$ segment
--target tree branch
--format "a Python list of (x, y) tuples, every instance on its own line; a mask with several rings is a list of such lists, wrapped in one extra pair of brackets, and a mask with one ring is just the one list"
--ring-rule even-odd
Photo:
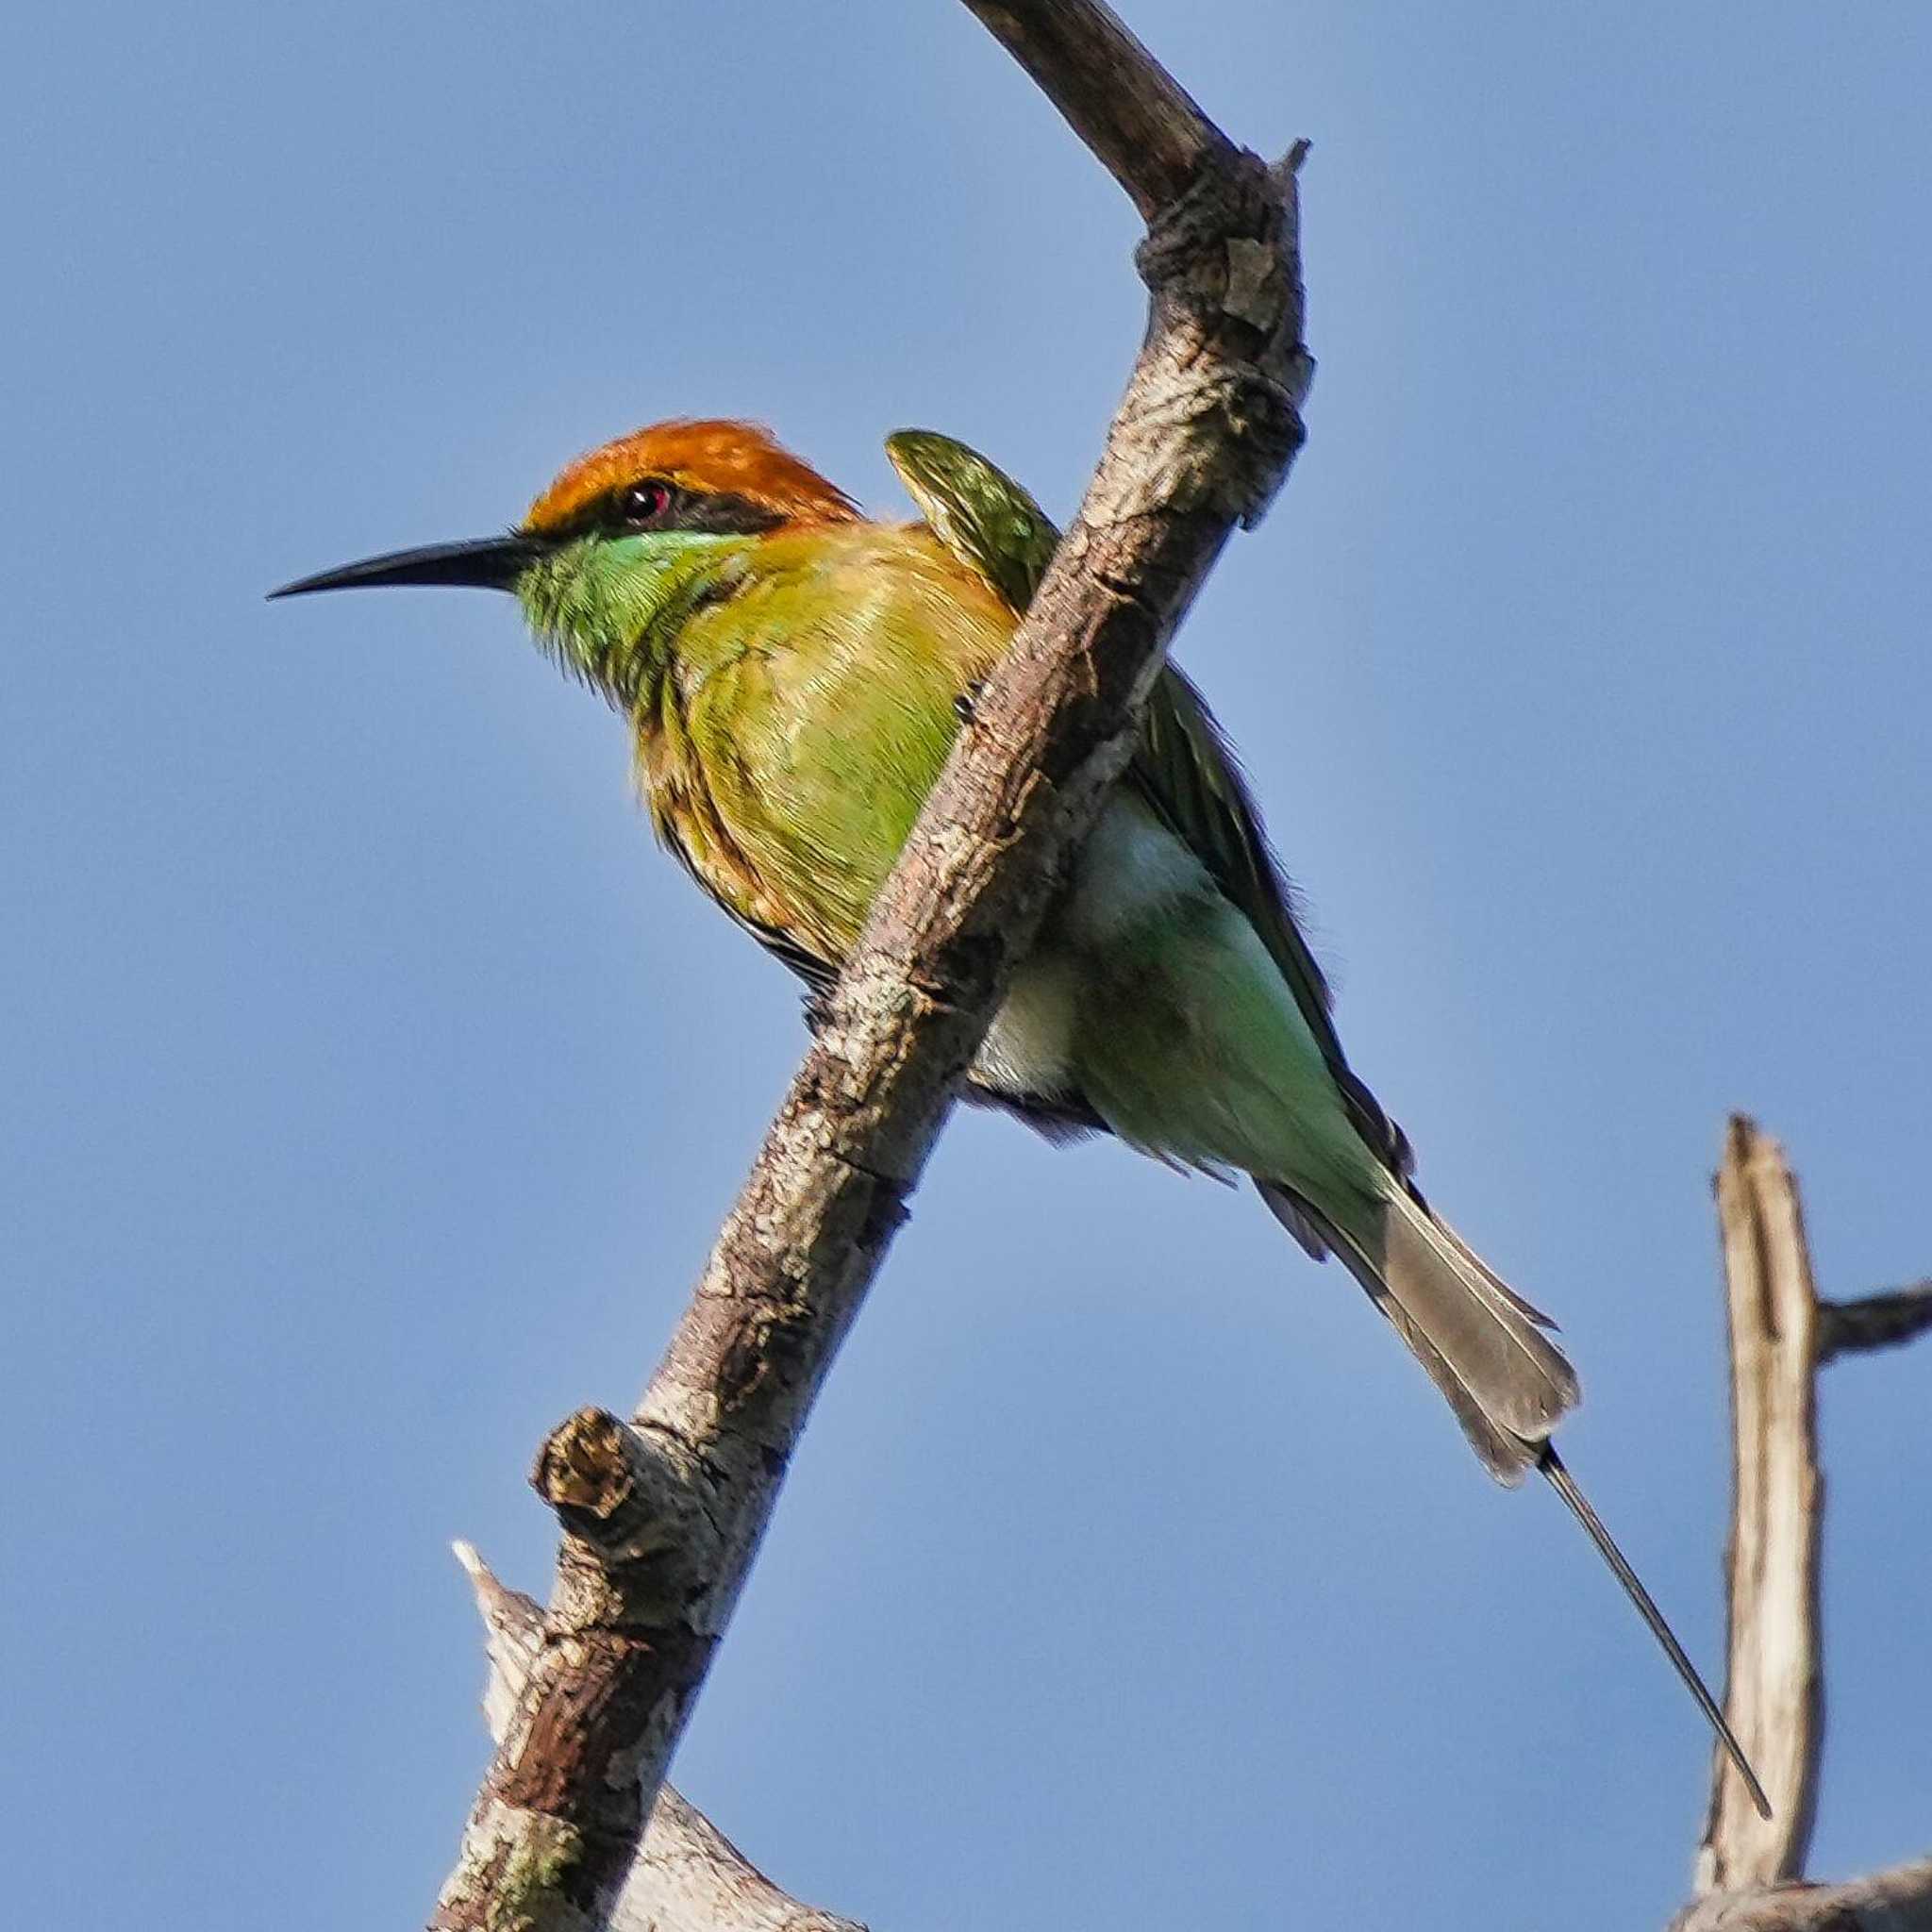
[[(611, 1932), (865, 1932), (857, 1923), (816, 1911), (782, 1892), (668, 1783), (662, 1789), (610, 1914)], [(458, 1542), (454, 1552), (471, 1579), (485, 1630), (489, 1673), (482, 1705), (492, 1740), (500, 1742), (525, 1689), (531, 1662), (543, 1644), (543, 1613), (533, 1600), (502, 1585), (469, 1543)]]
[[(585, 1932), (609, 1923), (668, 1762), (754, 1556), (811, 1402), (883, 1257), (972, 1056), (1074, 850), (1126, 758), (1169, 638), (1235, 524), (1257, 520), (1302, 440), (1299, 408), (1312, 368), (1304, 349), (1294, 180), (1221, 138), (1107, 10), (1089, 0), (1017, 0), (983, 10), (1151, 216), (1137, 260), (1152, 295), (1148, 333), (1093, 480), (1017, 636), (986, 687), (879, 899), (656, 1374), (629, 1423), (592, 1411), (570, 1419), (546, 1444), (536, 1478), (565, 1528), (553, 1603), (432, 1920), (441, 1932), (518, 1924), (527, 1932)], [(1152, 124), (1105, 103), (1159, 103)]]
[(1673, 1921), (1668, 1932), (1932, 1932), (1932, 1857), (1892, 1868), (1873, 1876), (1833, 1885), (1793, 1883), (1739, 1893), (1718, 1892), (1692, 1905)]
[(1760, 1818), (1724, 1753), (1714, 1752), (1711, 1797), (1694, 1875), (1698, 1893), (1765, 1886), (1801, 1875), (1814, 1815), (1822, 1721), (1822, 1675), (1818, 1626), (1818, 1531), (1822, 1490), (1817, 1462), (1814, 1379), (1818, 1310), (1797, 1186), (1780, 1147), (1741, 1114), (1731, 1117), (1716, 1188), (1727, 1296), (1733, 1427), (1733, 1512), (1726, 1568), (1729, 1633), (1725, 1714), (1764, 1784), (1774, 1816)]
[[(1932, 1324), (1932, 1284), (1837, 1307), (1818, 1302), (1797, 1184), (1780, 1146), (1745, 1116), (1733, 1115), (1715, 1184), (1724, 1257), (1730, 1346), (1734, 1462), (1733, 1517), (1726, 1566), (1729, 1635), (1725, 1712), (1773, 1799), (1774, 1819), (1757, 1816), (1723, 1752), (1714, 1752), (1711, 1795), (1695, 1871), (1696, 1899), (1672, 1924), (1671, 1932), (1932, 1932), (1932, 1857), (1840, 1885), (1809, 1885), (1801, 1879), (1816, 1803), (1823, 1706), (1818, 1561), (1824, 1490), (1817, 1460), (1815, 1372), (1836, 1348), (1883, 1345)], [(1867, 1339), (1831, 1341), (1831, 1324), (1848, 1309)]]
[[(1808, 1884), (1801, 1876), (1816, 1793), (1822, 1705), (1817, 1560), (1823, 1493), (1816, 1459), (1814, 1382), (1828, 1306), (1817, 1303), (1797, 1185), (1779, 1145), (1746, 1118), (1732, 1117), (1716, 1182), (1731, 1343), (1735, 1474), (1733, 1526), (1727, 1563), (1730, 1633), (1726, 1710), (1772, 1791), (1775, 1817), (1764, 1822), (1742, 1795), (1725, 1755), (1714, 1752), (1713, 1791), (1698, 1861), (1697, 1896), (1672, 1923), (1669, 1932), (1932, 1932), (1932, 1857), (1840, 1885)], [(611, 1887), (605, 1923), (618, 1932), (863, 1932), (863, 1927), (804, 1905), (779, 1890), (669, 1785), (662, 1786)], [(579, 1541), (619, 1566), (646, 1551), (704, 1566), (717, 1556), (715, 1524), (674, 1484), (640, 1429), (591, 1408), (568, 1419), (544, 1444), (533, 1480)], [(532, 1678), (558, 1641), (557, 1619), (497, 1582), (469, 1546), (458, 1544), (485, 1624), (490, 1663), (484, 1712), (500, 1747), (525, 1715)], [(1866, 1311), (1874, 1346), (1931, 1325), (1924, 1312), (1932, 1283), (1845, 1306)], [(508, 1861), (500, 1882), (520, 1905), (529, 1897), (530, 1874)], [(632, 1795), (641, 1816), (645, 1790), (638, 1774), (617, 1766), (611, 1774), (635, 1778)]]
[(1821, 1366), (1843, 1354), (1867, 1352), (1906, 1342), (1932, 1328), (1932, 1278), (1906, 1288), (1878, 1293), (1852, 1301), (1821, 1303), (1818, 1350)]
[(969, 8), (1044, 92), (1079, 138), (1119, 182), (1145, 220), (1180, 197), (1209, 153), (1224, 161), (1232, 158), (1232, 147), (1184, 90), (1158, 64), (1113, 11), (1096, 0), (1074, 0), (1074, 4), (1001, 4), (1001, 0), (964, 0)]

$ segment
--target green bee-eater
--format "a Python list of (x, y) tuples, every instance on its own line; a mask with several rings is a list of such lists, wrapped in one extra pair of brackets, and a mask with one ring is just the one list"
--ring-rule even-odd
[[(1032, 497), (970, 449), (929, 432), (902, 432), (887, 446), (924, 521), (879, 523), (758, 427), (724, 420), (660, 424), (607, 445), (568, 467), (509, 535), (385, 556), (297, 582), (275, 594), (394, 584), (472, 585), (512, 591), (545, 651), (609, 701), (631, 726), (639, 775), (658, 835), (708, 893), (817, 991), (829, 985), (853, 944), (970, 707), (1041, 576), (1058, 535)], [(1137, 755), (1087, 842), (972, 1066), (969, 1091), (1056, 1135), (1102, 1128), (1173, 1165), (1250, 1177), (1274, 1216), (1312, 1257), (1338, 1256), (1424, 1365), (1488, 1470), (1507, 1484), (1533, 1467), (1550, 1477), (1624, 1585), (1763, 1802), (1707, 1690), (1549, 1444), (1552, 1429), (1578, 1398), (1578, 1381), (1539, 1312), (1505, 1285), (1417, 1191), (1409, 1143), (1348, 1065), (1330, 1017), (1330, 996), (1235, 763), (1194, 688), (1171, 666), (1153, 691)]]

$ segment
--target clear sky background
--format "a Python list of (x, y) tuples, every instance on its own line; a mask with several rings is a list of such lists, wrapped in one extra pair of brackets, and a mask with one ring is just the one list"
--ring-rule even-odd
[[(264, 607), (267, 586), (372, 551), (499, 528), (579, 448), (669, 413), (751, 413), (890, 512), (883, 433), (914, 423), (966, 436), (1068, 512), (1095, 455), (1142, 323), (1127, 204), (960, 5), (75, 5), (13, 20), (0, 123), (4, 858), (6, 1551), (0, 1624), (8, 1916), (33, 1924), (347, 1932), (418, 1923), (446, 1868), (483, 1754), (478, 1640), (451, 1536), (541, 1591), (553, 1528), (523, 1480), (543, 1430), (579, 1402), (627, 1403), (652, 1364), (802, 1043), (792, 987), (650, 848), (617, 723), (527, 648), (507, 599), (414, 591)], [(1421, 1148), (1426, 1185), (1512, 1279), (1561, 1316), (1589, 1391), (1571, 1457), (1701, 1659), (1716, 1666), (1726, 1456), (1710, 1176), (1727, 1108), (1755, 1110), (1799, 1163), (1825, 1291), (1859, 1293), (1932, 1269), (1928, 451), (1932, 15), (1923, 5), (1625, 7), (1127, 0), (1131, 21), (1235, 136), (1271, 152), (1306, 134), (1311, 440), (1268, 525), (1233, 546), (1180, 644), (1240, 742), (1341, 984), (1343, 1038)], [(1701, 1724), (1552, 1498), (1493, 1491), (1424, 1379), (1340, 1272), (1309, 1265), (1252, 1201), (1097, 1145), (1057, 1154), (1003, 1120), (959, 1118), (830, 1386), (677, 1767), (679, 1783), (784, 1884), (892, 1932), (948, 1926), (1657, 1927), (1682, 1894), (1707, 1774)], [(1921, 1850), (1932, 1833), (1930, 1352), (1836, 1365), (1824, 1383), (1830, 1730), (1815, 1869), (1833, 1875)]]

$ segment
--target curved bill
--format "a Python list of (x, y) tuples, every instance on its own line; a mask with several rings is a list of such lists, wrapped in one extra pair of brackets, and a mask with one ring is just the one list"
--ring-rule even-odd
[(525, 569), (547, 553), (550, 546), (543, 540), (513, 531), (506, 536), (424, 547), (386, 554), (291, 582), (267, 593), (271, 599), (340, 589), (406, 585), (458, 586), (509, 591)]

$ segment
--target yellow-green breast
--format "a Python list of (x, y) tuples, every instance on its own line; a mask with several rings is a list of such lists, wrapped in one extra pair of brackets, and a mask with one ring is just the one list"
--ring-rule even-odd
[(834, 965), (851, 946), (958, 730), (958, 699), (989, 670), (1011, 635), (1016, 619), (981, 577), (958, 560), (923, 526), (856, 523), (776, 533), (757, 541), (724, 593), (700, 604), (676, 631), (662, 681), (635, 717), (639, 772), (657, 827), (726, 908)]

